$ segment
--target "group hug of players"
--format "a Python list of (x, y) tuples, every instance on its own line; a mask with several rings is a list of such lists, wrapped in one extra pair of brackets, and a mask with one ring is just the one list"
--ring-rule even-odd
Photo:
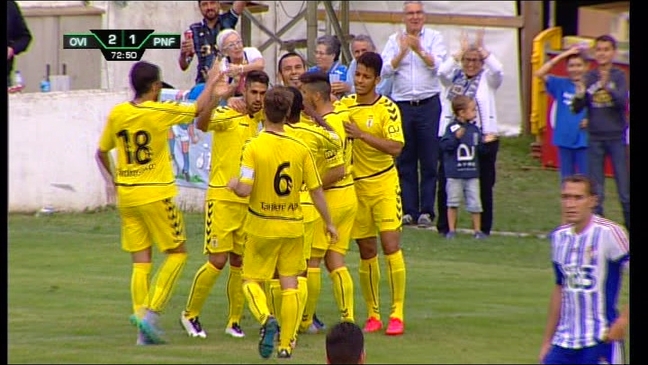
[[(404, 331), (405, 264), (400, 246), (401, 216), (400, 188), (394, 159), (404, 146), (399, 108), (389, 99), (375, 92), (383, 62), (379, 54), (368, 52), (359, 57), (354, 81), (356, 93), (337, 100), (332, 94), (328, 74), (306, 71), (304, 58), (294, 53), (284, 55), (278, 62), (284, 85), (271, 88), (268, 75), (262, 71), (252, 71), (246, 74), (244, 96), (228, 100), (228, 106), (215, 106), (228, 89), (226, 77), (214, 67), (197, 102), (191, 105), (153, 102), (125, 103), (112, 111), (98, 149), (100, 158), (113, 148), (120, 148), (120, 140), (128, 144), (128, 132), (122, 132), (119, 114), (136, 113), (178, 114), (160, 124), (160, 131), (174, 123), (191, 123), (189, 115), (197, 115), (196, 128), (213, 133), (210, 179), (205, 201), (205, 234), (204, 251), (208, 259), (196, 272), (180, 322), (191, 337), (207, 337), (198, 317), (211, 290), (226, 264), (230, 264), (226, 287), (229, 311), (226, 333), (234, 337), (245, 337), (240, 325), (245, 301), (261, 326), (259, 352), (264, 359), (276, 352), (278, 357), (291, 358), (298, 333), (316, 333), (324, 329), (315, 312), (321, 289), (321, 264), (328, 270), (341, 321), (354, 321), (354, 283), (344, 260), (352, 239), (358, 244), (361, 259), (359, 271), (360, 285), (367, 309), (364, 332), (376, 332), (383, 328), (379, 302), (380, 268), (378, 260), (378, 235), (385, 257), (392, 303), (385, 334), (401, 335)], [(160, 225), (153, 227), (145, 221), (153, 219), (153, 213), (142, 211), (155, 208), (143, 206), (129, 210), (125, 203), (138, 187), (136, 183), (125, 183), (126, 179), (132, 182), (163, 167), (155, 165), (139, 174), (115, 174), (122, 219), (122, 247), (133, 256), (133, 278), (131, 284), (134, 312), (130, 319), (139, 329), (138, 344), (163, 343), (157, 320), (186, 261), (184, 223), (170, 196), (159, 203)], [(132, 148), (124, 147), (125, 160), (119, 157), (118, 164), (128, 165), (128, 158), (145, 159), (155, 148), (156, 132), (133, 134)], [(145, 240), (156, 242), (168, 258), (159, 269), (156, 281), (149, 290), (150, 244), (147, 257), (143, 256)], [(164, 231), (164, 219), (172, 228), (168, 235), (158, 232), (158, 237), (140, 237), (146, 229)], [(131, 72), (131, 80), (138, 95), (134, 73), (137, 63)]]

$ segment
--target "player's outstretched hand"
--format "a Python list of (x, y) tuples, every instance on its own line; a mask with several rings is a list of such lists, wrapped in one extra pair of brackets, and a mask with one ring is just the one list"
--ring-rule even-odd
[(326, 232), (329, 237), (329, 244), (333, 244), (337, 242), (339, 238), (337, 230), (335, 226), (331, 223), (330, 223), (326, 225)]

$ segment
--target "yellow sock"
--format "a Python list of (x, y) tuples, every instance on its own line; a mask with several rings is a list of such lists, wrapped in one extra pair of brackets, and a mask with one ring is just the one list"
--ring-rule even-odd
[(406, 274), (405, 263), (401, 249), (395, 253), (386, 256), (387, 267), (388, 271), (388, 280), (392, 298), (392, 312), (389, 316), (403, 320), (404, 318), (404, 306), (406, 282)]
[(380, 320), (379, 288), (380, 282), (380, 265), (379, 267), (377, 256), (374, 257), (365, 261), (361, 259), (359, 271), (359, 277), (361, 290), (367, 307), (367, 313), (368, 317), (373, 317)]
[(159, 268), (153, 289), (149, 294), (148, 303), (148, 309), (154, 312), (162, 312), (166, 305), (171, 295), (177, 281), (182, 271), (187, 260), (187, 253), (174, 253), (172, 254), (168, 254), (161, 267)]
[(334, 296), (341, 314), (341, 321), (354, 322), (354, 291), (352, 278), (347, 268), (348, 267), (341, 267), (331, 272), (330, 275), (332, 282)]
[(270, 313), (268, 308), (266, 295), (264, 290), (258, 282), (248, 281), (243, 284), (243, 291), (249, 305), (250, 311), (259, 322), (259, 323), (263, 325), (271, 314)]
[(307, 292), (308, 294), (303, 313), (301, 320), (303, 325), (310, 325), (312, 322), (314, 313), (315, 313), (318, 300), (319, 300), (321, 289), (321, 268), (310, 268), (310, 266), (307, 270)]
[[(308, 279), (302, 276), (298, 276), (298, 284), (299, 302), (298, 313), (303, 314), (306, 303), (308, 296)], [(295, 332), (294, 337), (296, 340), (298, 329), (299, 331), (299, 325), (298, 325)]]
[[(282, 333), (289, 334), (296, 334), (300, 321), (300, 314), (298, 310), (300, 306), (299, 301), (300, 297), (298, 289), (287, 289), (282, 291), (281, 315), (283, 322), (281, 327)], [(289, 349), (291, 348), (290, 344), (293, 336), (283, 335), (280, 338), (279, 349)]]
[(244, 308), (245, 297), (243, 293), (242, 278), (241, 274), (242, 270), (241, 267), (234, 267), (230, 265), (229, 270), (229, 274), (226, 286), (229, 306), (229, 313), (228, 328), (232, 326), (235, 323), (240, 324)]
[(209, 294), (221, 272), (222, 271), (213, 266), (210, 262), (207, 262), (199, 268), (194, 277), (187, 301), (184, 314), (186, 318), (195, 318), (199, 315), (204, 304), (209, 295)]
[(275, 317), (281, 326), (281, 316), (282, 294), (280, 280), (278, 279), (273, 279), (268, 282), (269, 289), (268, 292), (268, 303), (271, 309), (270, 311)]
[(267, 305), (272, 316), (273, 315), (274, 316), (276, 311), (271, 300), (271, 280), (267, 280), (269, 281), (265, 281), (262, 285), (265, 294), (268, 301)]
[(131, 280), (131, 292), (133, 308), (133, 314), (140, 314), (147, 304), (147, 300), (149, 289), (150, 274), (152, 267), (152, 263), (134, 263), (133, 266)]

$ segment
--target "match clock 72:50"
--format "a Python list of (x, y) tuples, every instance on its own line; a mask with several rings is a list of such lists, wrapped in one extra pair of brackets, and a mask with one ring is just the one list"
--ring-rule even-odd
[(104, 58), (108, 61), (139, 61), (144, 53), (144, 49), (132, 50), (106, 50), (102, 49), (102, 54), (103, 52)]

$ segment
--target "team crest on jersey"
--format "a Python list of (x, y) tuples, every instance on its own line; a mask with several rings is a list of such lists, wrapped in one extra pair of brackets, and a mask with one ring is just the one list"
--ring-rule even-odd
[(212, 238), (210, 241), (210, 246), (213, 248), (217, 248), (218, 246), (218, 239), (216, 238)]
[(593, 246), (588, 246), (586, 249), (585, 253), (585, 257), (588, 262), (592, 262), (596, 256), (597, 252), (591, 247)]
[(373, 124), (373, 120), (371, 116), (370, 118), (368, 118), (366, 123), (367, 127), (367, 128), (371, 128)]

